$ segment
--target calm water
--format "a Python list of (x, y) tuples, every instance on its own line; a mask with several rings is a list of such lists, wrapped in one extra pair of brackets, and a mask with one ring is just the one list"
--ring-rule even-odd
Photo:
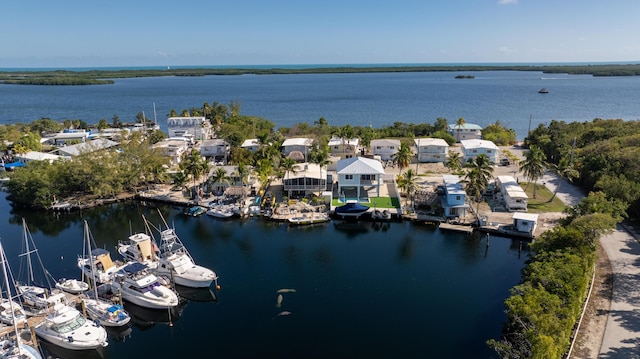
[[(469, 122), (485, 126), (499, 119), (505, 126), (515, 129), (519, 140), (525, 137), (531, 121), (531, 128), (554, 119), (568, 121), (590, 121), (596, 118), (640, 119), (640, 77), (594, 77), (586, 75), (544, 74), (537, 72), (501, 71), (477, 72), (336, 74), (213, 76), (199, 77), (164, 77), (116, 80), (116, 84), (97, 86), (40, 86), (0, 85), (0, 123), (30, 122), (41, 117), (49, 117), (55, 120), (81, 119), (89, 123), (97, 123), (102, 117), (110, 121), (115, 113), (124, 121), (134, 121), (137, 113), (143, 111), (147, 117), (154, 119), (153, 106), (155, 102), (157, 122), (163, 127), (171, 109), (178, 111), (200, 106), (205, 102), (227, 104), (231, 101), (240, 102), (242, 114), (262, 117), (273, 121), (277, 127), (289, 127), (296, 123), (305, 122), (311, 124), (323, 116), (332, 125), (353, 125), (383, 127), (398, 121), (409, 123), (432, 123), (440, 116), (453, 123), (462, 116)], [(474, 74), (476, 79), (454, 79), (457, 74)], [(538, 90), (544, 87), (550, 90), (550, 94), (539, 94)]]
[[(504, 319), (503, 304), (510, 288), (518, 283), (527, 252), (519, 253), (517, 241), (491, 236), (489, 249), (486, 241), (410, 223), (375, 224), (368, 222), (347, 224), (337, 221), (306, 228), (290, 228), (286, 225), (257, 219), (222, 221), (206, 216), (195, 218), (182, 216), (177, 208), (153, 205), (144, 206), (131, 202), (75, 213), (57, 215), (13, 209), (2, 192), (0, 198), (2, 241), (14, 271), (18, 272), (21, 243), (21, 218), (25, 218), (47, 269), (56, 277), (80, 277), (74, 262), (82, 250), (82, 219), (87, 220), (98, 246), (110, 249), (114, 259), (116, 242), (126, 238), (131, 230), (142, 231), (142, 213), (153, 223), (161, 222), (156, 207), (172, 223), (198, 263), (214, 269), (219, 275), (222, 288), (215, 302), (207, 292), (192, 293), (185, 305), (171, 314), (126, 307), (137, 317), (128, 337), (122, 342), (112, 333), (107, 351), (76, 354), (54, 350), (56, 354), (65, 358), (82, 357), (136, 358), (143, 351), (148, 358), (200, 357), (203, 352), (221, 358), (336, 358), (413, 358), (436, 357), (459, 358), (491, 358), (496, 356), (484, 345), (487, 339), (499, 336)], [(295, 288), (296, 293), (286, 293), (281, 308), (276, 308), (276, 291), (281, 288)], [(292, 312), (290, 316), (277, 316), (282, 311)]]

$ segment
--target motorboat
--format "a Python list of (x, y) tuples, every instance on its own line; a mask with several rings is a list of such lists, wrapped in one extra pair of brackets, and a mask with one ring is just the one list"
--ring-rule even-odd
[[(131, 319), (130, 316), (121, 304), (115, 304), (100, 297), (98, 291), (98, 286), (95, 279), (91, 278), (92, 282), (94, 283), (92, 291), (81, 296), (81, 304), (84, 310), (90, 318), (106, 327), (121, 327), (127, 325)], [(91, 235), (86, 220), (84, 223), (85, 242), (86, 248), (91, 248)], [(91, 272), (94, 276), (97, 272), (95, 269), (95, 262), (91, 261)]]
[(380, 211), (382, 210), (375, 209), (372, 213), (371, 215), (373, 220), (383, 221), (387, 221), (391, 220), (391, 214), (387, 209)]
[(327, 213), (321, 212), (314, 212), (310, 213), (303, 213), (297, 216), (288, 218), (289, 224), (294, 225), (306, 225), (322, 223), (329, 222), (330, 218)]
[(116, 272), (112, 274), (110, 283), (115, 292), (119, 292), (123, 299), (140, 306), (152, 309), (165, 309), (174, 307), (178, 305), (179, 301), (177, 293), (169, 287), (160, 284), (158, 277), (151, 272), (149, 267), (142, 263), (133, 261), (120, 268)]
[(56, 283), (55, 287), (63, 291), (73, 294), (78, 294), (87, 291), (89, 287), (88, 283), (75, 279), (70, 279), (62, 278)]
[(367, 212), (371, 208), (361, 204), (356, 201), (348, 201), (344, 205), (336, 207), (334, 211), (338, 215), (342, 217), (358, 217)]
[(543, 88), (539, 90), (538, 93), (544, 94), (549, 93), (549, 90), (547, 88)]
[(107, 249), (97, 248), (90, 250), (88, 249), (90, 254), (84, 254), (78, 257), (77, 264), (86, 278), (89, 278), (99, 284), (109, 282), (111, 279), (111, 275), (117, 271), (119, 266), (116, 266), (111, 258), (111, 254)]
[(201, 215), (206, 212), (206, 208), (205, 207), (199, 206), (198, 205), (196, 206), (189, 207), (185, 209), (184, 213), (189, 216), (196, 217)]
[[(128, 241), (121, 241), (118, 245), (118, 252), (128, 261), (136, 261), (145, 264), (159, 276), (172, 279), (175, 284), (187, 287), (198, 288), (205, 288), (210, 286), (218, 278), (215, 272), (205, 267), (196, 264), (193, 258), (177, 235), (174, 229), (169, 227), (165, 222), (166, 229), (162, 230), (157, 230), (160, 235), (160, 245), (159, 249), (151, 236), (145, 233), (137, 233), (130, 236)], [(145, 217), (145, 223), (149, 231), (151, 230), (150, 226)], [(217, 282), (215, 287), (218, 288)]]
[(53, 307), (53, 311), (46, 315), (45, 320), (34, 328), (35, 333), (39, 338), (64, 348), (75, 350), (95, 349), (108, 346), (107, 333), (104, 327), (97, 323), (86, 319), (80, 311), (69, 305), (58, 303)]
[(42, 356), (38, 350), (27, 343), (23, 342), (18, 326), (25, 323), (26, 319), (21, 307), (12, 298), (11, 284), (14, 283), (13, 278), (9, 278), (11, 272), (9, 268), (8, 262), (2, 245), (0, 243), (0, 259), (2, 263), (2, 270), (8, 299), (2, 301), (2, 313), (0, 313), (3, 323), (13, 327), (13, 336), (7, 334), (0, 342), (0, 358), (42, 359)]
[(218, 218), (222, 218), (224, 219), (233, 217), (236, 213), (237, 211), (232, 207), (228, 205), (217, 205), (208, 209), (206, 212), (207, 215)]

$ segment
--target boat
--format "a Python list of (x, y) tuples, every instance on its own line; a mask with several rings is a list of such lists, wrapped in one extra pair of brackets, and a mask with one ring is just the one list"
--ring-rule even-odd
[(347, 203), (341, 206), (336, 207), (334, 211), (338, 215), (342, 217), (358, 217), (367, 212), (370, 208), (370, 207), (362, 205), (356, 201), (347, 201)]
[(201, 215), (206, 212), (206, 208), (201, 206), (192, 206), (185, 209), (184, 213), (189, 216), (196, 217)]
[(391, 220), (391, 213), (386, 209), (381, 211), (377, 209), (375, 209), (372, 213), (371, 215), (373, 220), (382, 221), (387, 221)]
[[(174, 228), (169, 227), (162, 217), (165, 229), (156, 229), (160, 236), (160, 245), (159, 249), (151, 236), (145, 233), (137, 233), (129, 237), (129, 241), (119, 242), (117, 251), (128, 261), (138, 261), (148, 266), (161, 277), (171, 278), (175, 284), (187, 287), (198, 288), (208, 288), (215, 280), (217, 289), (219, 289), (217, 282), (218, 277), (215, 272), (205, 267), (196, 264), (193, 258), (175, 232)], [(150, 233), (152, 225), (143, 217), (147, 229)]]
[(298, 216), (288, 218), (289, 224), (294, 225), (306, 225), (322, 223), (329, 222), (330, 218), (327, 213), (321, 212), (315, 212), (311, 213), (303, 213)]
[(85, 282), (75, 279), (71, 279), (61, 278), (55, 285), (55, 287), (63, 291), (73, 294), (79, 294), (88, 290), (89, 288), (89, 284)]
[(237, 214), (233, 207), (226, 205), (217, 205), (210, 208), (206, 211), (206, 214), (213, 217), (227, 219), (225, 218), (230, 218)]
[(164, 309), (176, 307), (179, 303), (178, 296), (175, 291), (159, 283), (159, 278), (151, 272), (149, 267), (142, 263), (133, 260), (122, 267), (112, 274), (110, 283), (113, 288), (114, 292), (119, 292), (123, 299), (140, 306), (152, 309)]
[(105, 347), (108, 345), (106, 329), (98, 323), (93, 321), (87, 320), (80, 311), (69, 305), (58, 303), (53, 307), (53, 311), (46, 315), (45, 320), (34, 328), (36, 335), (41, 339), (64, 348), (75, 350), (95, 349), (101, 347)]
[(544, 88), (541, 89), (537, 92), (543, 94), (549, 93), (548, 89)]
[[(131, 318), (127, 312), (121, 304), (111, 302), (104, 300), (99, 296), (97, 284), (95, 278), (90, 278), (94, 284), (92, 292), (84, 294), (81, 298), (81, 304), (84, 310), (91, 319), (98, 322), (105, 327), (119, 327), (126, 326), (129, 322)], [(84, 230), (85, 248), (90, 249), (92, 241), (90, 232), (86, 221), (84, 221)], [(95, 262), (91, 261), (92, 269), (91, 274), (96, 275), (95, 266)]]
[(110, 252), (107, 249), (97, 248), (90, 250), (90, 247), (85, 249), (90, 252), (85, 255), (84, 250), (82, 255), (78, 256), (77, 265), (81, 270), (84, 276), (93, 280), (97, 283), (108, 283), (111, 279), (111, 275), (115, 273), (118, 269), (118, 268), (111, 258)]
[[(2, 264), (2, 270), (8, 298), (7, 302), (9, 315), (5, 316), (5, 309), (1, 315), (4, 323), (13, 326), (13, 336), (6, 336), (0, 343), (0, 358), (13, 358), (36, 359), (42, 359), (42, 356), (36, 348), (23, 342), (18, 326), (25, 322), (24, 313), (20, 314), (21, 307), (13, 304), (17, 304), (12, 298), (11, 283), (16, 283), (9, 279), (11, 273), (4, 249), (0, 242), (0, 260)], [(5, 303), (3, 300), (3, 308)], [(7, 318), (6, 323), (4, 318)]]
[[(31, 314), (36, 314), (46, 311), (55, 304), (66, 301), (65, 296), (55, 286), (56, 281), (50, 273), (46, 270), (24, 219), (23, 220), (23, 251), (21, 255), (23, 262), (21, 268), (26, 269), (26, 279), (16, 281), (16, 292), (22, 297), (22, 302)], [(33, 263), (31, 257), (34, 253), (41, 269), (36, 272), (33, 267)]]

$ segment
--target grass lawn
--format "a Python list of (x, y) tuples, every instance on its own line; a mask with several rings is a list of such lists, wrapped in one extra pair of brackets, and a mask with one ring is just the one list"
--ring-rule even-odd
[(567, 207), (557, 196), (553, 198), (553, 202), (549, 200), (553, 197), (553, 193), (544, 186), (540, 184), (536, 184), (536, 199), (533, 195), (534, 185), (526, 182), (521, 182), (520, 186), (526, 193), (529, 198), (528, 201), (528, 211), (531, 213), (554, 212), (561, 212)]
[[(368, 203), (361, 202), (361, 204), (374, 208), (400, 208), (400, 203), (398, 198), (384, 197), (369, 197), (370, 202)], [(336, 207), (345, 204), (339, 201), (340, 200), (336, 198), (332, 198), (332, 206)]]

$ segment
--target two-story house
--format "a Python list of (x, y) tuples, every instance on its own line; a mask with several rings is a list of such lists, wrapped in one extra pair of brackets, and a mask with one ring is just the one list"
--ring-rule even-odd
[(359, 139), (357, 138), (348, 139), (335, 137), (332, 137), (328, 143), (329, 150), (331, 156), (338, 157), (341, 159), (347, 158), (351, 158), (356, 156), (359, 148)]
[(383, 186), (385, 172), (380, 161), (363, 157), (353, 157), (338, 161), (337, 165), (338, 185), (338, 195), (347, 199), (359, 199), (368, 195), (368, 189), (375, 190), (375, 196), (380, 196), (380, 186)]
[(226, 163), (230, 152), (230, 145), (225, 140), (221, 139), (208, 139), (210, 140), (205, 140), (200, 143), (199, 148), (201, 155), (214, 160), (215, 161), (221, 161)]
[(465, 163), (470, 161), (479, 155), (483, 154), (487, 156), (492, 164), (497, 163), (499, 153), (499, 149), (492, 141), (484, 140), (475, 139), (471, 140), (464, 140), (460, 141), (463, 156), (463, 160)]
[(400, 140), (394, 139), (376, 139), (370, 141), (370, 149), (371, 153), (375, 156), (380, 156), (381, 161), (387, 161), (391, 160), (398, 151), (401, 145)]
[(291, 157), (302, 162), (306, 162), (308, 159), (308, 155), (313, 145), (313, 139), (309, 138), (287, 138), (283, 143), (281, 147), (282, 154), (286, 157)]
[(414, 144), (418, 162), (424, 163), (427, 162), (446, 162), (449, 147), (448, 143), (444, 139), (438, 138), (419, 138), (414, 140)]
[(482, 129), (479, 125), (466, 123), (460, 125), (456, 124), (457, 125), (448, 125), (448, 132), (454, 137), (455, 137), (457, 142), (461, 142), (462, 140), (477, 139), (482, 139)]
[(197, 141), (206, 140), (212, 138), (212, 130), (210, 122), (204, 117), (169, 117), (167, 121), (168, 131), (168, 137), (190, 137)]
[(449, 218), (464, 217), (466, 216), (466, 212), (469, 206), (466, 202), (466, 193), (458, 175), (443, 175), (444, 194), (441, 198), (441, 203), (444, 213), (444, 217)]

